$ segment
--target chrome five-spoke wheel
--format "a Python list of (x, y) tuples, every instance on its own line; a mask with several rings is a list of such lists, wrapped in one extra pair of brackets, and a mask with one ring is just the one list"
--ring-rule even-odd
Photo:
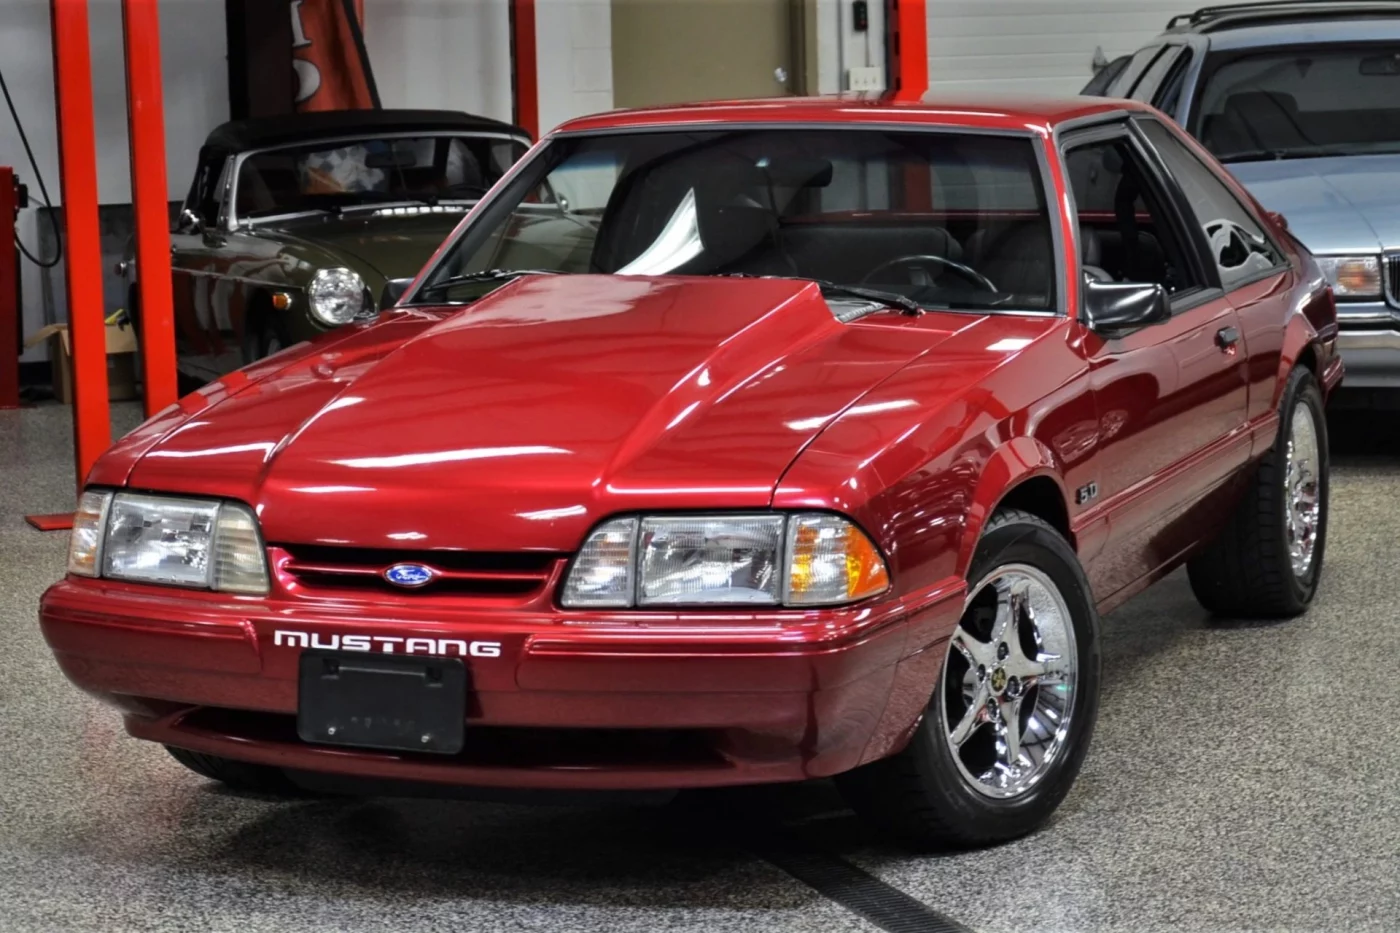
[(960, 772), (971, 788), (988, 797), (1003, 799), (1018, 797), (1036, 785), (1062, 752), (1069, 730), (1077, 679), (1077, 656), (1071, 611), (1053, 581), (1044, 572), (1025, 564), (1006, 564), (977, 583), (950, 644), (943, 675), (945, 721), (941, 728)]
[(1306, 577), (1313, 563), (1321, 510), (1320, 487), (1320, 461), (1317, 425), (1310, 407), (1301, 405), (1295, 410), (1286, 449), (1285, 488), (1289, 553), (1294, 574), (1298, 578)]

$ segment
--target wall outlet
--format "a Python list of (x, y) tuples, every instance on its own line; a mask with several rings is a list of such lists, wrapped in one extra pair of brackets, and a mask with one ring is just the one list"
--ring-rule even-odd
[(853, 67), (848, 70), (847, 88), (852, 91), (885, 91), (885, 77), (884, 68), (879, 66), (871, 66), (869, 67)]

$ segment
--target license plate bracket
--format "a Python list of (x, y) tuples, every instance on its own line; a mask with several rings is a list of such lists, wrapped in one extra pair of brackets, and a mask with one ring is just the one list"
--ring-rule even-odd
[(309, 649), (300, 654), (297, 730), (303, 742), (387, 750), (455, 754), (463, 749), (469, 674), (461, 658), (388, 655)]

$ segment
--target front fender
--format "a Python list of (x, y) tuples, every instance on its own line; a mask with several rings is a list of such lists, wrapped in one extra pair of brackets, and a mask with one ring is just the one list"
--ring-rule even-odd
[[(1067, 516), (1069, 499), (1063, 480), (1061, 467), (1052, 451), (1037, 439), (1026, 435), (1012, 438), (992, 452), (979, 475), (971, 495), (959, 547), (956, 566), (958, 574), (965, 577), (985, 525), (1011, 492), (1029, 480), (1043, 477), (1054, 483)], [(1077, 545), (1071, 533), (1071, 547)]]

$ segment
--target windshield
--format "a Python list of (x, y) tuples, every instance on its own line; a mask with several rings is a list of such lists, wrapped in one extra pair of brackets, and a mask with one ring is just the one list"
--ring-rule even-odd
[(1204, 86), (1192, 132), (1223, 162), (1394, 152), (1400, 151), (1400, 41), (1342, 48), (1278, 50), (1231, 59), (1214, 69)]
[(1053, 308), (1055, 276), (1049, 218), (1036, 152), (1030, 138), (944, 132), (908, 132), (860, 129), (746, 129), (652, 132), (557, 138), (474, 220), (430, 274), (415, 301), (469, 301), (498, 286), (507, 272), (792, 276), (824, 280), (828, 286), (872, 288), (900, 295), (932, 308), (1045, 310)]
[(242, 161), (235, 188), (235, 214), (241, 219), (319, 210), (341, 210), (359, 205), (407, 201), (434, 204), (442, 202), (471, 202), (479, 198), (526, 150), (520, 141), (495, 137), (426, 135), (420, 136), (369, 137), (278, 148), (252, 154)]

